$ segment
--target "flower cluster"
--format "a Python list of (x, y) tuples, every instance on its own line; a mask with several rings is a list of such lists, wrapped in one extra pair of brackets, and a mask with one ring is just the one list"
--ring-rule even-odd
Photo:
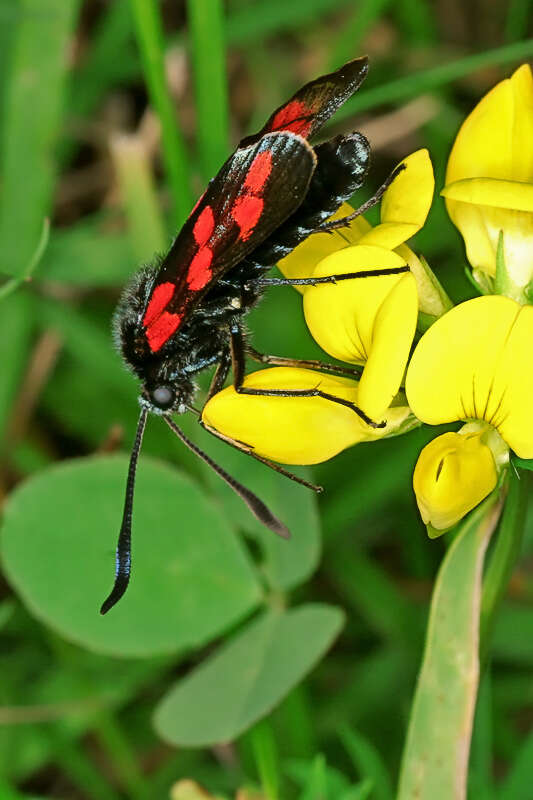
[[(339, 377), (329, 372), (290, 367), (265, 368), (246, 376), (245, 387), (284, 391), (320, 389), (320, 394), (298, 398), (242, 395), (229, 386), (213, 397), (203, 410), (204, 425), (250, 446), (258, 455), (286, 464), (316, 464), (359, 442), (401, 434), (416, 425), (464, 422), (460, 430), (436, 437), (421, 453), (412, 478), (419, 510), (431, 536), (450, 528), (494, 489), (504, 475), (511, 450), (523, 459), (533, 459), (533, 418), (529, 406), (533, 383), (530, 351), (533, 340), (533, 144), (533, 80), (529, 67), (524, 65), (485, 96), (463, 124), (451, 152), (443, 193), (451, 219), (463, 236), (473, 281), (483, 296), (453, 306), (425, 260), (415, 255), (406, 242), (423, 226), (432, 203), (435, 179), (427, 150), (416, 151), (402, 162), (404, 167), (382, 197), (379, 224), (373, 227), (361, 216), (333, 232), (313, 234), (277, 265), (287, 279), (320, 278), (364, 272), (366, 276), (296, 287), (302, 294), (303, 312), (311, 335), (330, 357), (359, 368), (358, 377)], [(353, 210), (345, 203), (331, 219), (346, 217)]]

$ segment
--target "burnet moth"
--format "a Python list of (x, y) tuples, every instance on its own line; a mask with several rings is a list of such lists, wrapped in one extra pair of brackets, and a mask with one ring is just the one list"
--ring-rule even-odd
[[(103, 615), (123, 596), (130, 579), (132, 510), (136, 467), (148, 413), (159, 415), (184, 444), (206, 462), (244, 501), (265, 526), (285, 538), (290, 533), (258, 497), (235, 480), (187, 438), (171, 417), (194, 409), (192, 404), (196, 392), (195, 375), (208, 367), (215, 367), (206, 401), (223, 387), (230, 370), (237, 393), (302, 397), (314, 395), (349, 406), (369, 425), (378, 425), (353, 404), (319, 390), (282, 392), (251, 389), (243, 386), (246, 355), (262, 363), (315, 368), (353, 375), (355, 370), (309, 361), (261, 355), (247, 343), (242, 321), (269, 286), (313, 284), (365, 277), (361, 272), (317, 279), (283, 279), (265, 277), (266, 272), (313, 232), (337, 229), (376, 203), (395, 176), (394, 172), (367, 203), (349, 216), (333, 222), (325, 222), (362, 184), (369, 168), (370, 148), (365, 136), (357, 132), (338, 136), (312, 147), (308, 141), (348, 98), (356, 92), (369, 70), (366, 56), (349, 62), (336, 71), (308, 83), (273, 113), (259, 133), (243, 139), (202, 195), (166, 255), (151, 266), (142, 268), (124, 291), (114, 317), (115, 338), (126, 364), (141, 381), (140, 415), (128, 471), (124, 511), (117, 545), (115, 582), (100, 611)], [(245, 447), (245, 452), (300, 483), (318, 491), (320, 487), (307, 483)], [(242, 450), (243, 443), (230, 440), (209, 428), (209, 432)], [(387, 274), (408, 270), (404, 267), (380, 271)]]

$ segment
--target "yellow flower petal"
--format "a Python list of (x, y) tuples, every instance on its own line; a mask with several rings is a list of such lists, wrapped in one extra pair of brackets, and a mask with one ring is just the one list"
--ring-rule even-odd
[[(347, 447), (362, 441), (370, 441), (391, 433), (409, 416), (410, 410), (405, 405), (388, 410), (386, 428), (376, 429), (366, 425), (354, 411), (349, 408), (319, 397), (302, 398), (253, 396), (237, 394), (232, 387), (227, 387), (212, 398), (203, 409), (202, 421), (224, 435), (249, 445), (260, 455), (285, 464), (315, 464), (329, 459)], [(255, 388), (285, 390), (319, 389), (357, 404), (358, 386), (356, 381), (298, 368), (277, 367), (258, 371), (245, 377), (244, 386)]]
[[(285, 277), (290, 279), (311, 277), (317, 264), (328, 255), (335, 252), (356, 242), (362, 234), (371, 228), (370, 224), (361, 216), (354, 220), (343, 230), (337, 230), (330, 233), (322, 233), (312, 234), (292, 251), (289, 255), (279, 261), (278, 267)], [(348, 216), (354, 210), (349, 204), (344, 203), (335, 214), (331, 215), (330, 220), (339, 219)], [(303, 286), (294, 287), (303, 294), (308, 287)]]
[(406, 381), (406, 391), (409, 404), (417, 417), (424, 422), (435, 424), (462, 419), (482, 419), (494, 426), (510, 447), (522, 458), (533, 458), (533, 421), (530, 399), (533, 394), (533, 370), (531, 366), (531, 348), (533, 340), (533, 307), (520, 305), (509, 298), (498, 296), (487, 296), (473, 299), (457, 306), (442, 317), (429, 329), (419, 342), (409, 365)]
[[(371, 348), (376, 314), (387, 295), (401, 278), (401, 274), (395, 275), (370, 277), (343, 281), (336, 284), (324, 284), (309, 288), (304, 297), (304, 314), (309, 330), (319, 345), (334, 358), (351, 363), (365, 363)], [(322, 277), (334, 274), (344, 274), (364, 270), (370, 270), (404, 266), (405, 262), (395, 253), (378, 247), (357, 245), (342, 250), (323, 259), (315, 269), (314, 277)]]
[(399, 389), (405, 370), (416, 327), (418, 310), (418, 298), (415, 278), (410, 272), (401, 276), (399, 281), (392, 288), (376, 313), (369, 356), (359, 383), (359, 405), (371, 419), (379, 420), (389, 406)]
[[(529, 182), (533, 182), (533, 79), (529, 65), (522, 65), (511, 78), (500, 82), (481, 100), (464, 122), (456, 138), (447, 166), (446, 185), (470, 177), (484, 177)], [(447, 203), (450, 214), (453, 220), (453, 205)]]
[[(533, 212), (533, 183), (528, 183), (499, 179), (478, 177), (460, 180), (447, 185), (441, 192), (442, 196), (451, 200), (506, 209), (513, 209), (528, 212)], [(530, 224), (533, 231), (533, 215)]]
[(414, 235), (424, 224), (430, 209), (434, 190), (434, 178), (432, 165), (427, 149), (422, 149), (411, 154), (401, 162), (406, 167), (395, 179), (384, 195), (381, 205), (381, 224), (372, 229), (359, 240), (359, 244), (372, 244), (386, 248), (393, 249)]
[(421, 452), (413, 474), (413, 485), (419, 509), (424, 523), (432, 525), (436, 530), (445, 530), (456, 524), (467, 513), (482, 501), (495, 488), (497, 481), (497, 472), (492, 453), (489, 447), (483, 442), (481, 433), (473, 434), (445, 433), (432, 441)]
[(505, 293), (524, 302), (523, 290), (533, 276), (533, 266), (530, 255), (533, 244), (533, 79), (528, 65), (522, 65), (511, 78), (500, 83), (482, 99), (462, 125), (451, 152), (447, 168), (446, 185), (442, 193), (445, 197), (448, 213), (464, 238), (468, 259), (473, 268), (494, 276), (496, 271), (496, 251), (499, 233), (503, 230), (505, 247), (505, 263), (507, 275)]

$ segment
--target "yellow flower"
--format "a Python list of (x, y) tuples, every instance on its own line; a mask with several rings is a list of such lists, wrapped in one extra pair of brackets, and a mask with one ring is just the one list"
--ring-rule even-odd
[[(432, 166), (427, 150), (419, 150), (404, 160), (404, 168), (386, 191), (381, 204), (381, 223), (373, 228), (363, 218), (356, 218), (345, 228), (333, 232), (312, 235), (291, 254), (280, 262), (279, 267), (286, 277), (323, 277), (354, 272), (404, 267), (410, 259), (417, 271), (413, 273), (368, 277), (329, 284), (299, 287), (304, 295), (304, 313), (309, 330), (319, 345), (331, 356), (348, 362), (365, 365), (359, 388), (359, 406), (370, 418), (379, 419), (398, 392), (404, 373), (416, 326), (419, 305), (417, 289), (418, 281), (428, 295), (428, 282), (421, 263), (403, 243), (424, 225), (431, 203), (434, 185)], [(350, 213), (350, 206), (344, 205), (331, 219), (340, 218)], [(393, 250), (402, 247), (402, 256)], [(436, 296), (431, 285), (429, 294)]]
[[(414, 274), (408, 271), (390, 275), (379, 275), (299, 288), (303, 294), (304, 312), (310, 332), (327, 353), (344, 361), (365, 365), (360, 382), (304, 369), (284, 367), (262, 370), (246, 376), (245, 387), (285, 391), (318, 389), (325, 393), (350, 402), (377, 423), (385, 423), (383, 427), (374, 427), (359, 416), (354, 409), (321, 397), (282, 397), (241, 395), (229, 386), (211, 399), (203, 410), (202, 420), (207, 427), (250, 447), (259, 455), (286, 464), (303, 465), (323, 462), (351, 445), (403, 432), (413, 426), (413, 416), (399, 391), (416, 327), (418, 311), (417, 283), (429, 300), (427, 313), (442, 314), (446, 307), (422, 263), (403, 243), (424, 225), (431, 203), (434, 186), (432, 166), (427, 150), (421, 150), (404, 159), (405, 168), (386, 191), (381, 203), (381, 223), (374, 228), (360, 216), (338, 231), (311, 235), (278, 265), (287, 278), (323, 277), (361, 271), (376, 271), (385, 268), (402, 269), (412, 262)], [(352, 209), (345, 203), (332, 218), (341, 218), (350, 214)]]
[(533, 276), (533, 80), (530, 67), (524, 64), (511, 77), (495, 86), (479, 103), (462, 125), (449, 158), (445, 187), (442, 192), (451, 218), (464, 238), (467, 256), (478, 282), (484, 287), (483, 274), (496, 278), (496, 257), (499, 234), (503, 231), (503, 252), (506, 274), (497, 276), (497, 286), (487, 285), (522, 302), (526, 299), (525, 291)]
[[(530, 399), (533, 392), (533, 370), (531, 356), (533, 337), (533, 307), (521, 305), (510, 298), (494, 295), (472, 299), (459, 305), (440, 318), (420, 340), (410, 362), (406, 379), (406, 396), (413, 413), (423, 422), (434, 425), (459, 420), (478, 421), (463, 428), (461, 447), (454, 433), (452, 450), (446, 449), (452, 440), (448, 434), (432, 442), (423, 452), (416, 467), (414, 485), (423, 518), (439, 530), (452, 524), (490, 492), (494, 485), (493, 465), (498, 473), (507, 462), (509, 448), (525, 459), (533, 458), (533, 418)], [(482, 435), (469, 441), (463, 434), (482, 430)], [(448, 467), (443, 476), (441, 463)], [(491, 451), (492, 464), (485, 446)], [(475, 462), (478, 458), (477, 476)]]
[[(373, 228), (362, 216), (354, 218), (346, 227), (327, 233), (312, 234), (290, 254), (278, 263), (278, 267), (287, 278), (298, 278), (311, 277), (317, 265), (322, 259), (351, 245), (360, 244), (375, 245), (388, 250), (394, 250), (415, 234), (424, 224), (430, 209), (434, 190), (434, 175), (427, 149), (420, 149), (400, 162), (405, 168), (395, 179), (383, 197), (380, 210), (381, 223)], [(348, 216), (354, 209), (345, 202), (341, 207), (329, 220), (334, 220)], [(297, 290), (304, 294), (309, 287), (300, 285)], [(408, 261), (405, 254), (401, 254), (403, 258)]]
[[(358, 401), (361, 408), (371, 419), (378, 420), (388, 407), (400, 388), (416, 327), (418, 311), (418, 299), (415, 279), (411, 273), (368, 277), (335, 284), (325, 284), (308, 288), (304, 296), (304, 313), (307, 325), (313, 337), (322, 348), (333, 357), (347, 362), (365, 365), (359, 386)], [(316, 268), (312, 276), (317, 277), (390, 267), (405, 267), (405, 261), (392, 251), (369, 245), (359, 245), (346, 248), (323, 259)]]
[[(202, 420), (206, 426), (249, 446), (259, 455), (285, 464), (308, 465), (323, 462), (348, 447), (362, 441), (370, 441), (394, 433), (411, 415), (406, 404), (390, 408), (386, 415), (386, 427), (374, 428), (365, 423), (354, 410), (321, 397), (275, 397), (237, 394), (233, 387), (227, 387), (212, 398), (203, 409)], [(300, 368), (277, 367), (257, 371), (245, 377), (244, 387), (280, 390), (305, 390), (317, 388), (324, 392), (359, 405), (357, 381)]]
[(483, 442), (483, 431), (468, 433), (446, 433), (431, 441), (421, 452), (413, 474), (413, 485), (419, 510), (424, 523), (437, 531), (442, 532), (456, 524), (465, 514), (471, 510), (493, 490), (497, 482), (497, 471), (492, 452), (489, 446)]
[(473, 299), (458, 305), (438, 320), (422, 337), (413, 354), (406, 376), (406, 393), (409, 404), (417, 418), (431, 425), (463, 419), (480, 419), (493, 426), (510, 448), (523, 458), (533, 458), (533, 415), (531, 411), (531, 398), (533, 394), (533, 372), (531, 354), (533, 338), (533, 307), (521, 305), (509, 298), (498, 296), (487, 296)]

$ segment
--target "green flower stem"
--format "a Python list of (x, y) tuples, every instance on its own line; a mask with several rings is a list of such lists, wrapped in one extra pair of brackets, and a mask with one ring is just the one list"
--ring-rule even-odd
[(192, 48), (196, 102), (198, 143), (203, 174), (206, 179), (214, 175), (228, 156), (228, 96), (224, 34), (224, 13), (221, 0), (188, 0), (187, 5), (188, 18)]
[(491, 636), (498, 607), (509, 582), (522, 542), (531, 483), (530, 473), (525, 470), (516, 475), (511, 468), (509, 476), (508, 491), (504, 511), (490, 561), (484, 577), (480, 621), (480, 664), (484, 664), (488, 654)]
[(170, 94), (166, 80), (164, 58), (164, 38), (159, 8), (155, 0), (131, 0), (136, 29), (137, 38), (151, 101), (161, 123), (163, 158), (167, 173), (173, 202), (174, 222), (180, 226), (186, 218), (193, 204), (189, 176), (188, 158), (182, 134), (178, 124), (173, 100)]
[(271, 725), (266, 721), (263, 720), (254, 727), (250, 733), (250, 738), (252, 747), (260, 778), (262, 790), (268, 800), (278, 800), (279, 794), (279, 775), (277, 750), (274, 736)]

